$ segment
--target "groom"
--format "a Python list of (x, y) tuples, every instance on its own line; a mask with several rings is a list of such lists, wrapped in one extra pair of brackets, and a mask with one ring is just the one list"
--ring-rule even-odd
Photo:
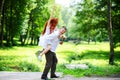
[(60, 42), (61, 35), (63, 35), (67, 30), (65, 26), (63, 26), (63, 27), (46, 36), (46, 38), (45, 43), (46, 43), (44, 47), (44, 49), (40, 54), (41, 57), (44, 53), (45, 54), (46, 62), (46, 63), (43, 73), (41, 77), (41, 79), (48, 80), (48, 77), (47, 76), (50, 69), (51, 69), (50, 77), (53, 78), (57, 78), (59, 77), (55, 74), (57, 62), (58, 62), (56, 55), (56, 53), (55, 52), (57, 47)]

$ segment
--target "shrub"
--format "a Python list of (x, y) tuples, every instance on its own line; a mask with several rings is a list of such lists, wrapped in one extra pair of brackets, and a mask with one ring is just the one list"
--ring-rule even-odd
[(26, 71), (24, 72), (28, 71), (32, 71), (35, 72), (36, 71), (40, 71), (39, 67), (33, 63), (26, 62), (22, 62), (19, 64), (21, 72), (22, 71)]

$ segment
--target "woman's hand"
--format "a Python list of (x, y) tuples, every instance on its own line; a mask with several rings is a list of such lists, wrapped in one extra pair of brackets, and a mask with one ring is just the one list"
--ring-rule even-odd
[(40, 61), (42, 61), (42, 56), (40, 54), (38, 57), (39, 62)]

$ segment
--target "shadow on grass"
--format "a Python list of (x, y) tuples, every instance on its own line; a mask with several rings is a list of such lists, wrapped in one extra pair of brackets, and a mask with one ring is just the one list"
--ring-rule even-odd
[[(73, 53), (74, 54), (70, 55), (68, 59), (69, 61), (74, 60), (88, 59), (99, 59), (108, 60), (109, 58), (110, 52), (106, 51), (87, 51), (83, 52), (79, 54), (75, 54)], [(114, 54), (114, 59), (116, 60), (120, 60), (120, 51), (116, 51)]]

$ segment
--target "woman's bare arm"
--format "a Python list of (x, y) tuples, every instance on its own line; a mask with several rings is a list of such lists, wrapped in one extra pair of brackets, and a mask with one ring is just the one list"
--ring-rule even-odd
[(49, 44), (48, 43), (47, 48), (44, 49), (40, 54), (41, 57), (42, 55), (47, 53), (51, 48), (51, 45)]
[(56, 8), (54, 4), (53, 8), (50, 13), (50, 18), (49, 18), (47, 26), (50, 27), (50, 22), (53, 17), (55, 9)]

